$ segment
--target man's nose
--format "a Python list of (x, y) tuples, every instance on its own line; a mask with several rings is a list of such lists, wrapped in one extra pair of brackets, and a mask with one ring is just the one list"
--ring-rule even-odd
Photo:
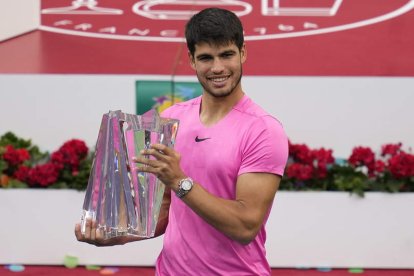
[(219, 58), (215, 58), (217, 59), (214, 59), (212, 68), (212, 72), (217, 73), (219, 73), (223, 71), (224, 69), (223, 63)]

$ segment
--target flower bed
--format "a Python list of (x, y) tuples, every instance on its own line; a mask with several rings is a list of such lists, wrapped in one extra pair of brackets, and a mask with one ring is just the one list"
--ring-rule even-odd
[[(290, 154), (285, 176), (281, 185), (281, 190), (293, 190), (278, 192), (267, 225), (267, 251), (270, 264), (274, 267), (293, 267), (298, 266), (319, 267), (414, 268), (413, 247), (408, 245), (413, 244), (413, 220), (409, 219), (414, 202), (414, 193), (402, 193), (413, 191), (413, 154), (403, 150), (402, 144), (391, 144), (383, 146), (377, 157), (371, 149), (364, 147), (356, 147), (349, 158), (340, 162), (334, 159), (332, 149), (310, 149), (307, 145), (290, 143)], [(0, 210), (1, 217), (15, 228), (12, 232), (6, 227), (0, 229), (0, 243), (2, 247), (0, 261), (4, 263), (48, 264), (62, 264), (66, 254), (78, 257), (81, 264), (132, 265), (153, 265), (157, 255), (162, 246), (162, 239), (154, 239), (126, 245), (120, 247), (99, 248), (76, 242), (73, 234), (73, 225), (79, 221), (84, 192), (77, 192), (72, 189), (84, 190), (87, 186), (92, 159), (84, 142), (76, 139), (65, 142), (57, 151), (50, 154), (42, 152), (28, 140), (23, 140), (11, 133), (7, 133), (0, 138), (0, 170), (2, 188), (24, 187), (29, 189), (0, 189), (0, 201), (7, 207)], [(346, 191), (366, 196), (362, 199), (339, 191)], [(33, 254), (33, 250), (41, 247), (44, 254)], [(376, 193), (371, 191), (402, 192), (398, 194)], [(37, 231), (27, 231), (28, 224)], [(68, 188), (68, 190), (55, 190), (49, 188)], [(325, 192), (300, 192), (317, 190)], [(45, 214), (53, 220), (45, 220)]]
[[(297, 144), (289, 143), (289, 158), (285, 174), (279, 190), (304, 191), (308, 190), (319, 191), (346, 191), (363, 196), (366, 191), (395, 192), (414, 192), (414, 156), (410, 151), (404, 150), (401, 143), (383, 145), (378, 156), (370, 147), (356, 146), (347, 160), (335, 160), (332, 149), (312, 149), (304, 144)], [(22, 139), (9, 132), (0, 137), (0, 183), (3, 188), (66, 188), (82, 190), (86, 189), (92, 161), (92, 157), (86, 145), (83, 141), (75, 139), (66, 142), (56, 151), (51, 154), (41, 152), (37, 146), (32, 145), (31, 141)]]
[(363, 196), (365, 192), (369, 191), (392, 192), (410, 192), (414, 191), (414, 155), (410, 152), (404, 150), (401, 143), (383, 145), (380, 154), (376, 155), (372, 149), (368, 147), (358, 146), (353, 149), (349, 158), (344, 160), (335, 160), (331, 149), (310, 149), (306, 144), (295, 144), (289, 143), (289, 160), (286, 170), (286, 174), (281, 184), (280, 190), (308, 190), (331, 191), (347, 191)]
[(41, 152), (37, 146), (32, 145), (31, 141), (19, 138), (12, 133), (9, 132), (0, 137), (0, 186), (6, 188), (66, 188), (84, 190), (87, 184), (91, 165), (91, 157), (88, 153), (88, 149), (85, 143), (81, 140), (73, 139), (66, 142), (56, 151), (51, 154), (47, 153)]

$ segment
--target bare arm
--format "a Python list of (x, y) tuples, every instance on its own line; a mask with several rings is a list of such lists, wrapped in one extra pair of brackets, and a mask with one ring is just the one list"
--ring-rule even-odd
[(210, 194), (196, 183), (191, 191), (183, 198), (184, 202), (206, 221), (218, 230), (233, 239), (243, 244), (247, 244), (253, 240), (262, 226), (265, 217), (273, 201), (275, 194), (280, 182), (280, 177), (274, 174), (260, 173), (248, 173), (240, 176), (237, 181), (236, 194), (236, 198), (233, 200), (222, 199)]
[[(147, 239), (129, 235), (127, 236), (121, 236), (108, 239), (104, 239), (103, 233), (97, 229), (97, 222), (90, 219), (86, 221), (86, 230), (84, 236), (81, 232), (81, 224), (75, 224), (75, 235), (78, 241), (89, 243), (98, 246), (107, 246), (122, 245), (126, 243)], [(171, 199), (171, 190), (166, 187), (163, 199), (161, 205), (160, 212), (154, 237), (164, 234), (168, 223), (168, 218), (169, 210)]]
[[(217, 197), (209, 193), (200, 184), (195, 183), (192, 189), (183, 199), (184, 202), (208, 223), (229, 237), (243, 244), (247, 244), (255, 238), (272, 203), (280, 182), (281, 178), (277, 175), (265, 173), (247, 173), (239, 176), (236, 185), (236, 198), (232, 200), (225, 199)], [(156, 160), (152, 160), (147, 158), (135, 158), (138, 163), (146, 164), (148, 166), (140, 166), (141, 171), (153, 173), (165, 184), (175, 192), (178, 188), (178, 181), (187, 177), (181, 169), (179, 165), (180, 155), (175, 151), (162, 145), (156, 144), (151, 149), (143, 151), (142, 154), (154, 156)]]

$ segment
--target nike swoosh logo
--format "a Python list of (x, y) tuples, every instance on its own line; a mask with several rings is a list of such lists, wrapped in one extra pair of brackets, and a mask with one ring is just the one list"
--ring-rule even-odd
[(208, 139), (212, 139), (210, 138), (198, 138), (198, 136), (195, 137), (195, 142), (200, 142), (204, 141)]

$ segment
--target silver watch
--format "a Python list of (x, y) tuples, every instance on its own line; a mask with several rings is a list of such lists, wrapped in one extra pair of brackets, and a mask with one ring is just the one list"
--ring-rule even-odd
[(178, 198), (182, 198), (192, 189), (193, 185), (193, 180), (190, 178), (186, 178), (179, 181), (179, 187), (177, 191), (176, 190), (176, 194)]

